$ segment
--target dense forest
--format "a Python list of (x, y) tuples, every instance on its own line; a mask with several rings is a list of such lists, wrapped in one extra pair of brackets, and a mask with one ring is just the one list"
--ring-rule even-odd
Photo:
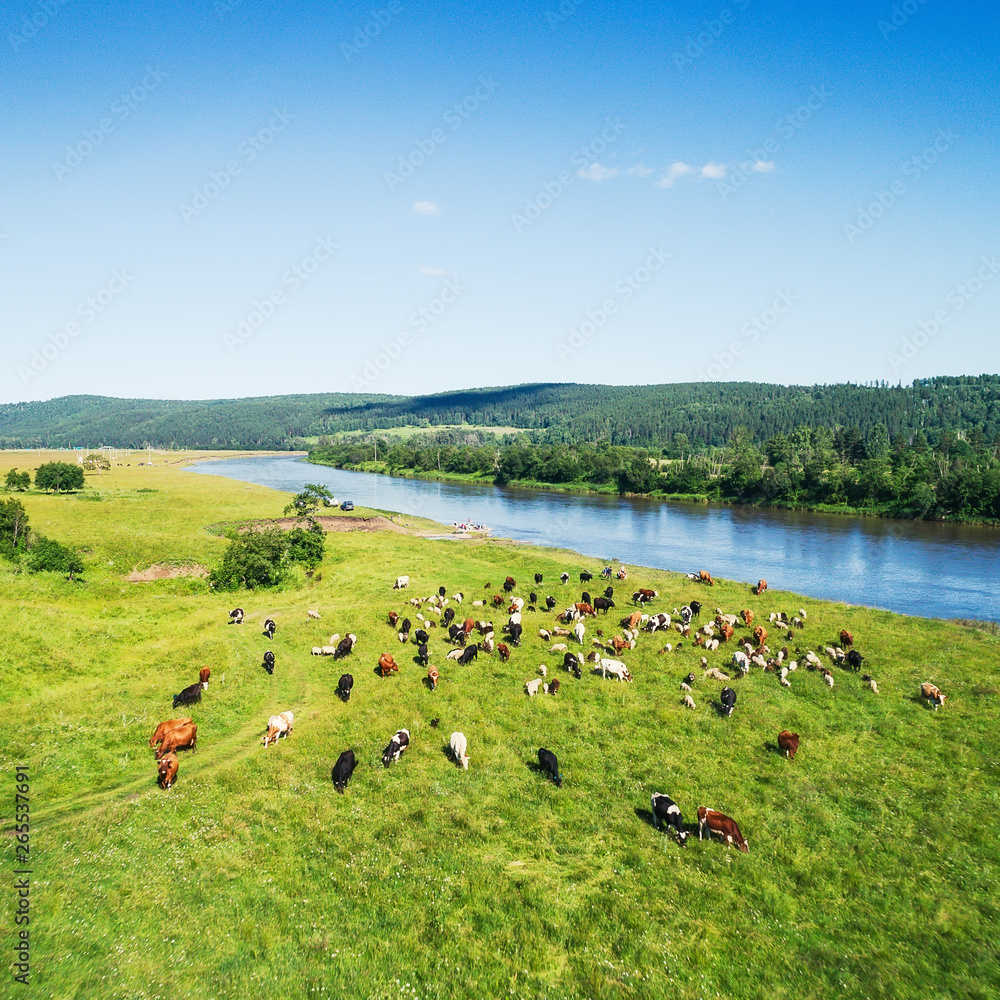
[(855, 428), (866, 438), (877, 425), (884, 426), (891, 442), (912, 441), (919, 430), (933, 446), (946, 431), (965, 435), (975, 431), (991, 442), (1000, 431), (1000, 375), (921, 379), (908, 386), (869, 385), (787, 386), (752, 383), (697, 383), (645, 386), (542, 384), (468, 390), (413, 397), (335, 393), (202, 401), (136, 400), (76, 395), (47, 401), (0, 405), (0, 448), (89, 446), (294, 450), (321, 436), (411, 426), (430, 429), (455, 424), (523, 428), (525, 440), (537, 445), (600, 445), (664, 448), (682, 434), (693, 451), (726, 446), (738, 428), (744, 428), (758, 445), (801, 427)]
[(678, 495), (743, 503), (862, 511), (903, 518), (1000, 521), (1000, 433), (988, 440), (980, 430), (939, 432), (932, 444), (922, 430), (911, 437), (891, 436), (885, 424), (876, 423), (866, 435), (860, 428), (799, 427), (789, 433), (778, 432), (759, 444), (746, 427), (737, 427), (724, 447), (692, 447), (689, 438), (679, 431), (668, 446), (653, 450), (608, 444), (531, 444), (523, 440), (503, 440), (484, 433), (443, 431), (399, 441), (370, 437), (326, 440), (310, 453), (312, 462), (388, 473), (481, 479), (501, 484), (512, 483), (663, 496)]

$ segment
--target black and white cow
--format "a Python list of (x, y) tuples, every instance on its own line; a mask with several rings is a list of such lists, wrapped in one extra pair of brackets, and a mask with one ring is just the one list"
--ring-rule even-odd
[(534, 573), (534, 581), (536, 585), (543, 583), (543, 574), (539, 573)]
[(552, 595), (547, 595), (545, 602), (545, 606), (547, 610), (551, 611), (556, 605), (556, 600)]
[(725, 715), (731, 716), (736, 702), (737, 696), (735, 690), (727, 686), (723, 688), (720, 697), (720, 701), (722, 705)]
[(516, 623), (509, 626), (507, 630), (509, 633), (512, 643), (516, 646), (520, 646), (520, 641), (523, 630), (521, 623)]
[(675, 827), (678, 841), (684, 846), (688, 834), (684, 828), (683, 818), (680, 809), (672, 799), (664, 793), (654, 792), (651, 797), (651, 810), (653, 814), (654, 827), (659, 829), (661, 820), (668, 827)]
[(355, 634), (347, 634), (338, 644), (334, 653), (334, 660), (345, 657), (350, 654), (357, 640)]
[(655, 632), (657, 628), (668, 628), (671, 622), (671, 618), (669, 614), (663, 613), (649, 616), (646, 626), (646, 630), (650, 632)]
[(559, 771), (556, 755), (552, 752), (544, 748), (538, 749), (538, 761), (542, 772), (550, 776), (558, 788), (562, 786), (562, 777)]
[(479, 648), (477, 644), (473, 644), (466, 647), (464, 651), (461, 655), (458, 662), (463, 665), (470, 663), (473, 659), (477, 659)]
[(271, 675), (273, 675), (275, 664), (275, 657), (272, 651), (269, 650), (264, 653), (263, 660), (263, 668)]
[(564, 572), (560, 575), (560, 579), (563, 585), (567, 585), (569, 578), (569, 572)]
[(267, 618), (264, 623), (263, 634), (267, 635), (269, 639), (273, 639), (274, 633), (276, 629), (276, 624), (273, 619)]
[(229, 624), (243, 624), (244, 614), (244, 609), (240, 608), (236, 608), (229, 612), (230, 621)]
[(200, 702), (203, 689), (200, 680), (182, 690), (181, 692), (173, 696), (173, 707)]
[(343, 674), (338, 681), (337, 696), (345, 703), (349, 701), (354, 681), (352, 674)]
[(409, 731), (406, 729), (401, 729), (394, 735), (385, 749), (382, 756), (383, 766), (388, 768), (392, 762), (398, 761), (402, 754), (408, 746), (410, 741)]
[(429, 641), (429, 635), (427, 631), (423, 629), (417, 629), (414, 633), (414, 640), (418, 645), (428, 643)]
[(445, 626), (449, 626), (454, 618), (456, 613), (454, 609), (450, 607), (445, 609), (442, 618), (442, 622)]
[(332, 770), (332, 779), (337, 792), (343, 794), (347, 784), (356, 766), (356, 761), (354, 751), (350, 749), (342, 752)]

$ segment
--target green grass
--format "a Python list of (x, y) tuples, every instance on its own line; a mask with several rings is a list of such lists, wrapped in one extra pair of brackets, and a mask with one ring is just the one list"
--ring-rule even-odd
[[(759, 669), (740, 681), (734, 717), (721, 720), (709, 706), (722, 684), (702, 680), (698, 654), (689, 646), (658, 656), (666, 636), (646, 636), (626, 655), (635, 684), (567, 676), (536, 634), (553, 616), (525, 612), (525, 641), (506, 665), (484, 654), (468, 668), (446, 661), (439, 629), (430, 644), (443, 681), (432, 694), (385, 619), (390, 608), (415, 616), (407, 600), (445, 586), (474, 600), (493, 593), (506, 575), (567, 605), (580, 587), (557, 582), (560, 571), (598, 570), (597, 559), (494, 540), (436, 541), (386, 533), (330, 533), (321, 573), (267, 593), (214, 594), (193, 578), (129, 585), (123, 576), (156, 562), (215, 564), (227, 543), (204, 529), (211, 523), (281, 515), (286, 495), (164, 466), (130, 467), (86, 480), (103, 501), (25, 495), (33, 527), (61, 541), (86, 545), (84, 584), (0, 567), (5, 625), (5, 723), (0, 740), (3, 802), (13, 801), (13, 765), (29, 763), (32, 783), (32, 993), (63, 998), (305, 997), (411, 998), (996, 997), (1000, 991), (1000, 830), (999, 637), (975, 628), (767, 591), (759, 599), (735, 582), (697, 587), (678, 574), (636, 568), (616, 589), (621, 617), (635, 586), (659, 589), (652, 610), (668, 610), (696, 596), (710, 609), (808, 610), (807, 628), (791, 643), (818, 650), (844, 628), (851, 630), (882, 693), (877, 696), (840, 669), (832, 691), (802, 666), (788, 691)], [(175, 789), (157, 789), (148, 736), (204, 664), (212, 668), (211, 686), (191, 712), (200, 727), (197, 753), (183, 753)], [(669, 792), (691, 823), (703, 803), (733, 815), (751, 844), (749, 856), (693, 838), (684, 849), (650, 826), (650, 792)], [(310, 648), (348, 630), (358, 635), (357, 651), (345, 664), (309, 655)], [(522, 685), (544, 661), (563, 684), (557, 697), (526, 698)], [(266, 751), (259, 741), (269, 714), (293, 709), (295, 733)], [(348, 746), (359, 764), (345, 796), (333, 792), (329, 769)], [(534, 771), (537, 747), (557, 752), (566, 783), (558, 790)], [(444, 751), (455, 728), (469, 737), (470, 770), (457, 770)], [(413, 741), (399, 763), (382, 768), (381, 749), (401, 726)], [(787, 727), (803, 737), (794, 763), (775, 753), (776, 732)], [(950, 695), (944, 709), (931, 711), (916, 696), (925, 679)], [(695, 713), (681, 707), (678, 680), (695, 669)], [(393, 652), (401, 673), (384, 681), (373, 670), (380, 652)], [(356, 677), (347, 706), (333, 694), (343, 669)], [(11, 942), (14, 910), (8, 881), (0, 931)], [(244, 606), (247, 624), (227, 627), (227, 611)], [(273, 678), (259, 664), (267, 647), (277, 654)], [(267, 615), (279, 623), (273, 642), (260, 633)], [(411, 576), (409, 591), (390, 589), (400, 572)], [(586, 624), (612, 635), (615, 618)], [(730, 651), (723, 647), (708, 660), (723, 668)]]

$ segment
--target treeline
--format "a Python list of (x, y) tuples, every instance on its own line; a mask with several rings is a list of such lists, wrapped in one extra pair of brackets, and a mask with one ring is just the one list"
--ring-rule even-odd
[(84, 446), (296, 450), (321, 436), (413, 426), (434, 430), (449, 424), (521, 429), (532, 444), (574, 445), (606, 443), (613, 446), (664, 448), (682, 434), (693, 450), (724, 447), (738, 429), (744, 427), (758, 444), (801, 427), (855, 427), (866, 437), (877, 424), (885, 427), (891, 441), (912, 439), (920, 431), (933, 446), (944, 432), (981, 433), (990, 441), (1000, 432), (1000, 375), (980, 375), (917, 380), (910, 386), (869, 385), (787, 386), (753, 383), (695, 383), (647, 386), (541, 384), (467, 390), (415, 397), (337, 393), (205, 401), (133, 400), (77, 395), (43, 402), (0, 405), (0, 448), (28, 448)]
[(919, 430), (910, 438), (894, 436), (879, 422), (866, 434), (858, 427), (832, 429), (801, 426), (790, 433), (777, 433), (759, 445), (746, 427), (737, 427), (724, 447), (692, 448), (689, 439), (679, 432), (668, 447), (653, 450), (600, 443), (534, 445), (523, 439), (505, 443), (484, 434), (476, 440), (457, 441), (454, 434), (428, 435), (394, 443), (384, 438), (328, 440), (309, 454), (312, 461), (344, 468), (362, 468), (396, 474), (422, 474), (476, 478), (497, 483), (548, 484), (566, 487), (658, 496), (683, 495), (730, 502), (798, 507), (850, 509), (907, 518), (1000, 521), (1000, 432), (988, 440), (982, 431), (942, 431), (933, 443)]

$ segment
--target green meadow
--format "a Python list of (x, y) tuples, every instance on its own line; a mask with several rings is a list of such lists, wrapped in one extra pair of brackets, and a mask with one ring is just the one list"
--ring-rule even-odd
[[(449, 662), (442, 629), (432, 630), (431, 659), (442, 675), (436, 692), (386, 620), (390, 609), (416, 620), (412, 597), (464, 591), (459, 613), (504, 624), (507, 609), (471, 608), (512, 575), (520, 596), (553, 594), (559, 610), (580, 598), (579, 571), (603, 564), (571, 552), (483, 539), (448, 541), (388, 532), (330, 532), (325, 561), (312, 578), (298, 568), (280, 590), (215, 594), (198, 576), (132, 584), (127, 574), (154, 566), (212, 568), (228, 544), (208, 525), (280, 516), (287, 494), (183, 470), (178, 452), (88, 476), (84, 492), (70, 496), (20, 495), (35, 530), (81, 550), (86, 568), (79, 583), (0, 562), (0, 604), (5, 622), (0, 777), (4, 840), (0, 935), (6, 948), (0, 996), (164, 1000), (187, 998), (602, 998), (996, 998), (1000, 993), (1000, 638), (968, 626), (836, 604), (720, 580), (711, 590), (670, 572), (632, 568), (608, 620), (587, 620), (586, 652), (598, 627), (609, 640), (638, 586), (658, 589), (652, 613), (702, 600), (702, 620), (750, 607), (769, 629), (772, 649), (785, 642), (766, 621), (770, 611), (807, 612), (806, 626), (787, 645), (818, 651), (849, 629), (880, 694), (837, 666), (832, 690), (802, 663), (786, 689), (759, 668), (732, 684), (739, 696), (731, 719), (712, 709), (723, 684), (703, 678), (699, 652), (673, 634), (643, 635), (625, 659), (635, 683), (568, 675), (537, 631), (557, 624), (553, 613), (524, 611), (524, 641), (506, 664), (484, 652), (468, 667)], [(15, 982), (14, 803), (17, 765), (30, 773), (30, 987)], [(176, 787), (160, 790), (148, 739), (159, 721), (190, 713), (198, 724), (198, 750), (182, 752)], [(749, 841), (750, 855), (697, 838), (696, 810), (702, 804), (729, 814)], [(684, 847), (651, 825), (650, 794), (669, 793), (694, 832)], [(213, 673), (202, 703), (173, 712), (171, 696), (196, 680), (204, 665)], [(264, 750), (260, 742), (270, 714), (294, 711), (293, 735)], [(347, 661), (311, 656), (310, 649), (352, 631), (359, 641)], [(562, 685), (556, 696), (526, 697), (523, 686), (543, 662)], [(349, 747), (359, 762), (344, 796), (332, 789), (331, 765)], [(399, 728), (410, 729), (411, 746), (391, 768), (382, 767), (381, 751)], [(565, 783), (560, 790), (536, 770), (542, 745), (557, 753)], [(0, 469), (29, 468), (67, 453), (1, 453)], [(455, 729), (468, 737), (469, 771), (457, 768), (446, 750)], [(778, 754), (775, 737), (785, 727), (802, 736), (794, 762)], [(929, 679), (949, 696), (938, 712), (921, 703), (918, 686)], [(374, 669), (382, 652), (392, 652), (401, 670), (384, 681)], [(693, 669), (695, 712), (682, 707), (679, 681)], [(344, 670), (356, 679), (347, 705), (334, 692)], [(707, 661), (726, 672), (733, 646), (724, 644)], [(226, 625), (235, 606), (246, 608), (245, 625)], [(277, 656), (273, 677), (261, 668), (266, 648)], [(266, 616), (278, 622), (273, 641), (260, 632)], [(392, 591), (399, 574), (410, 575), (409, 590)]]

